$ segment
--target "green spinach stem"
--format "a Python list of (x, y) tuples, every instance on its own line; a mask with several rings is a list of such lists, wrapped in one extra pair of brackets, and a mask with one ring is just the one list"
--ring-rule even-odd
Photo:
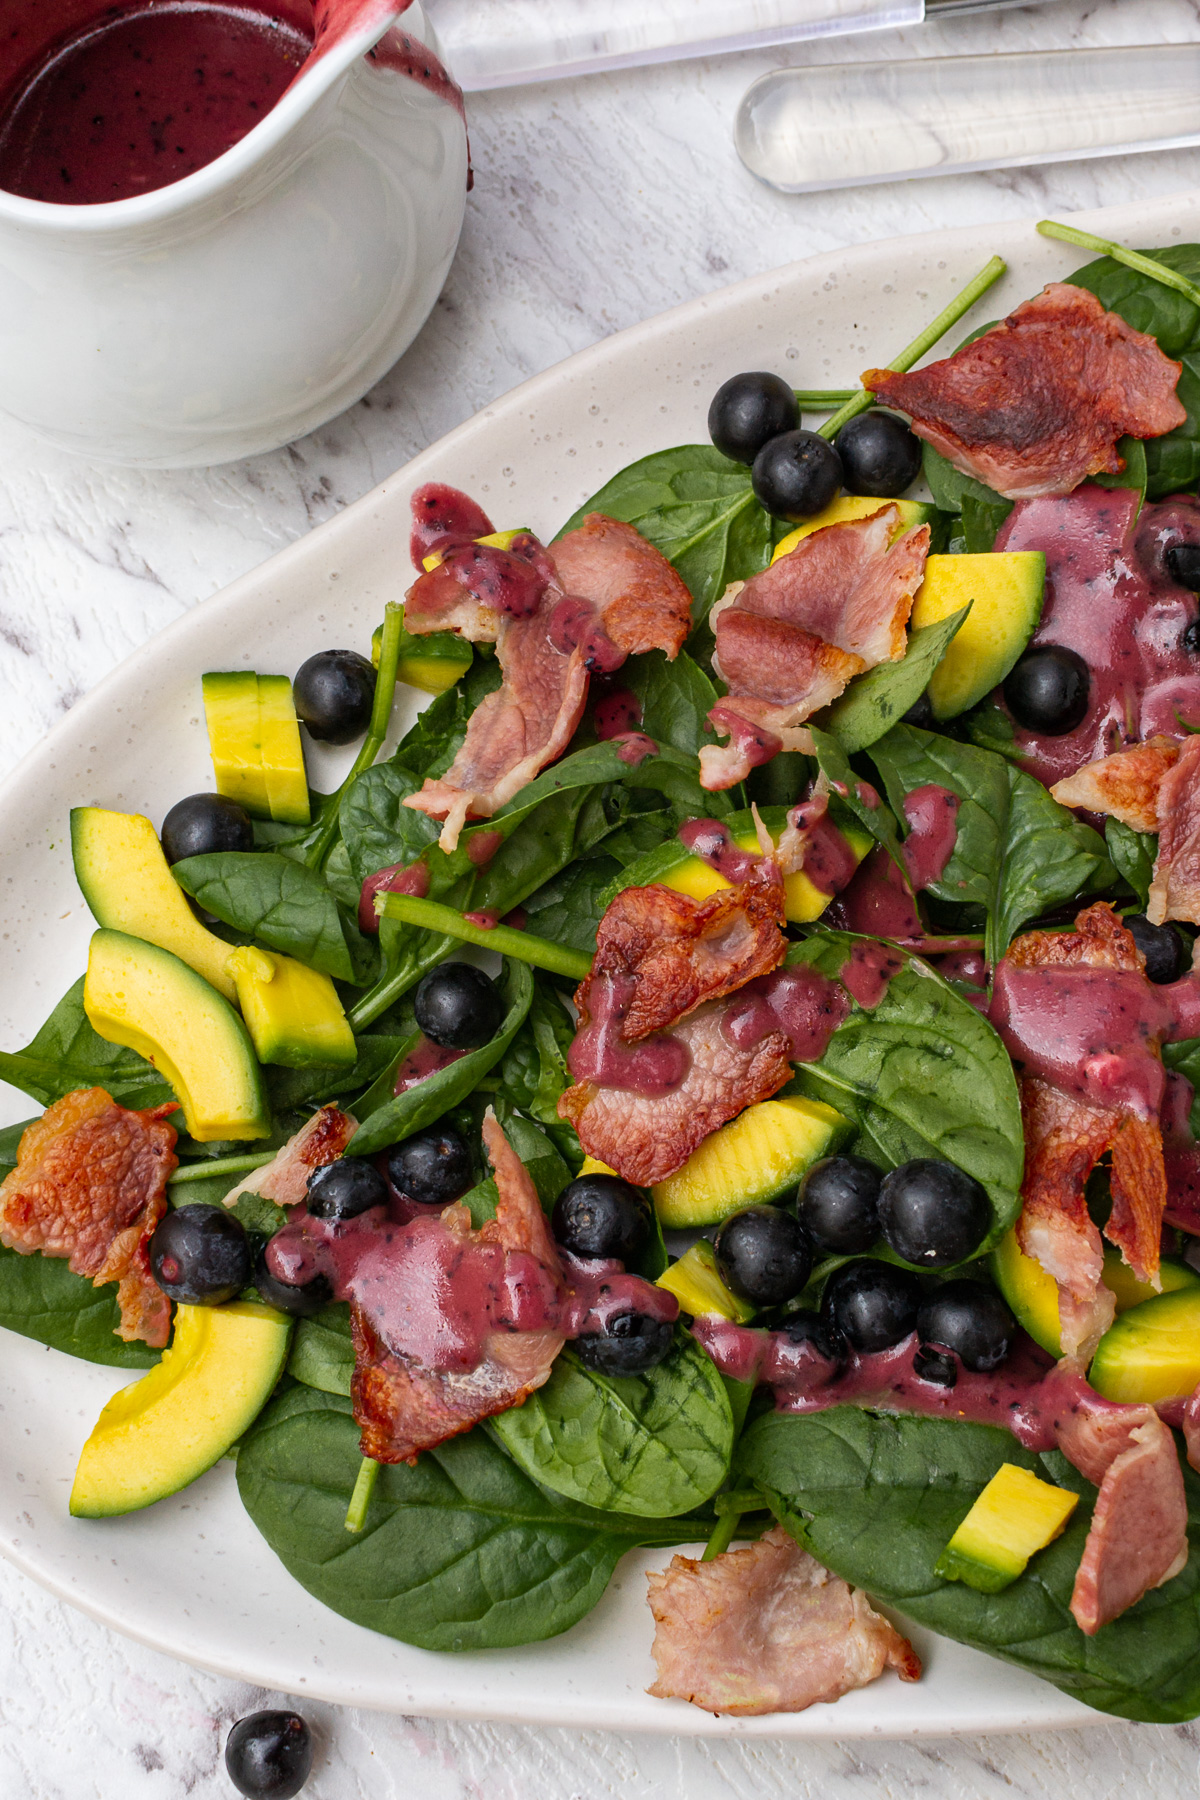
[(796, 399), (801, 408), (808, 408), (816, 410), (832, 409), (856, 397), (860, 390), (852, 388), (822, 390), (794, 390)]
[(305, 860), (309, 868), (320, 871), (338, 833), (340, 818), (340, 798), (359, 775), (373, 764), (385, 741), (392, 708), (402, 642), (404, 638), (403, 607), (400, 602), (388, 602), (385, 609), (378, 670), (372, 712), (366, 737), (350, 771), (330, 800), (319, 831), (308, 851)]
[(580, 981), (590, 973), (591, 957), (520, 930), (500, 925), (489, 927), (474, 924), (454, 909), (437, 902), (397, 893), (380, 893), (375, 900), (377, 914), (487, 948), (512, 958)]
[[(1007, 265), (999, 256), (993, 256), (985, 266), (931, 323), (885, 367), (894, 372), (906, 372), (947, 332), (1006, 271)], [(874, 394), (867, 390), (859, 389), (852, 398), (817, 429), (820, 435), (831, 442), (845, 423), (874, 404)]]
[(364, 1456), (360, 1467), (345, 1518), (345, 1531), (357, 1534), (363, 1530), (370, 1503), (378, 1477), (381, 1465), (373, 1459)]
[(742, 1516), (740, 1512), (731, 1509), (724, 1512), (717, 1522), (708, 1540), (700, 1561), (707, 1562), (713, 1560), (727, 1549), (735, 1536)]
[(244, 1173), (266, 1165), (275, 1159), (277, 1152), (273, 1150), (190, 1163), (179, 1167), (167, 1178), (167, 1185), (172, 1186), (194, 1182), (228, 1174)]
[(1037, 223), (1037, 230), (1041, 235), (1066, 242), (1104, 255), (1181, 293), (1196, 306), (1200, 308), (1200, 288), (1184, 276), (1157, 260), (1085, 231), (1050, 220), (1043, 220)]

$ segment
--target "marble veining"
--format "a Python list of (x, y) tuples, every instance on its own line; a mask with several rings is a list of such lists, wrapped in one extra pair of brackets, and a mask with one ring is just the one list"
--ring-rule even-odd
[[(417, 451), (523, 379), (612, 332), (683, 300), (813, 251), (941, 226), (1051, 214), (1169, 194), (1200, 184), (1200, 150), (1179, 151), (788, 198), (758, 185), (737, 162), (730, 136), (735, 105), (751, 80), (782, 63), (1200, 39), (1200, 0), (1062, 0), (892, 33), (471, 97), (470, 118), (477, 177), (459, 257), (435, 314), (412, 350), (361, 404), (320, 432), (274, 455), (203, 472), (135, 473), (89, 466), (43, 446), (20, 427), (0, 418), (0, 767), (5, 773), (100, 675), (180, 613), (352, 502)], [(901, 1800), (1038, 1800), (1078, 1795), (1190, 1800), (1200, 1787), (1200, 1729), (1138, 1726), (1100, 1719), (1077, 1732), (906, 1743), (674, 1740), (387, 1717), (306, 1703), (320, 1746), (308, 1800), (719, 1800)], [(191, 1669), (111, 1633), (0, 1563), (0, 1800), (204, 1800), (232, 1794), (220, 1758), (231, 1720), (277, 1698)], [(794, 373), (805, 380), (803, 320), (797, 320)]]

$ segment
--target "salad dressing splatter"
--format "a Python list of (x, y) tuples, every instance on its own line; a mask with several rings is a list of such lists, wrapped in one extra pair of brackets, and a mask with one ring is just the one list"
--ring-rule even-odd
[(746, 881), (761, 858), (757, 851), (743, 849), (735, 844), (726, 826), (715, 818), (692, 819), (679, 828), (677, 836), (687, 849), (723, 878), (736, 886)]
[(589, 1023), (577, 1032), (568, 1053), (568, 1066), (575, 1082), (593, 1081), (598, 1086), (627, 1091), (649, 1098), (666, 1096), (682, 1085), (692, 1064), (689, 1050), (681, 1039), (668, 1032), (654, 1034), (634, 1044), (624, 1042), (622, 1025), (634, 998), (636, 977), (603, 973), (592, 978), (588, 997)]
[(960, 801), (956, 793), (938, 784), (927, 784), (909, 792), (903, 803), (903, 813), (909, 828), (901, 853), (911, 885), (917, 891), (928, 887), (941, 878), (953, 853), (957, 838), (957, 817)]
[(450, 1066), (468, 1053), (464, 1050), (437, 1045), (423, 1036), (418, 1043), (404, 1058), (398, 1066), (394, 1081), (393, 1094), (398, 1096), (428, 1077)]
[(733, 1047), (748, 1051), (772, 1032), (782, 1032), (789, 1040), (789, 1059), (794, 1062), (815, 1062), (823, 1056), (831, 1037), (850, 1012), (850, 1002), (844, 987), (809, 966), (800, 965), (780, 968), (743, 986), (728, 1002), (721, 1030)]
[(622, 737), (639, 729), (643, 719), (642, 701), (630, 689), (618, 687), (602, 695), (595, 704), (593, 716), (597, 738), (602, 742)]
[(360, 894), (358, 913), (359, 928), (365, 934), (378, 934), (379, 918), (375, 911), (375, 896), (380, 893), (397, 893), (419, 898), (426, 897), (430, 883), (430, 872), (423, 860), (410, 865), (402, 864), (393, 865), (376, 872), (364, 880)]

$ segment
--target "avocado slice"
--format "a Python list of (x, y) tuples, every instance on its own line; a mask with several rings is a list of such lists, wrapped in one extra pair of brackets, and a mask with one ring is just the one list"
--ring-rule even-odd
[(157, 944), (181, 958), (229, 1001), (236, 999), (235, 982), (226, 967), (231, 947), (202, 926), (172, 874), (150, 820), (140, 815), (86, 807), (73, 809), (70, 816), (72, 852), (76, 875), (85, 899), (99, 925)]
[(887, 505), (896, 505), (900, 514), (899, 533), (935, 519), (937, 508), (931, 504), (901, 499), (841, 494), (822, 511), (797, 527), (781, 540), (773, 552), (772, 563), (790, 553), (804, 538), (829, 525), (854, 521), (871, 516)]
[[(402, 634), (396, 679), (436, 696), (451, 688), (470, 668), (473, 660), (473, 646), (449, 630), (417, 636), (406, 631)], [(378, 669), (381, 654), (382, 630), (382, 626), (375, 628), (372, 638), (372, 664)]]
[(201, 682), (217, 789), (257, 815), (286, 823), (309, 824), (311, 813), (301, 740), (288, 677), (260, 676), (251, 671), (207, 672)]
[(700, 1238), (658, 1278), (656, 1284), (675, 1295), (682, 1309), (694, 1317), (718, 1316), (737, 1323), (745, 1323), (754, 1317), (754, 1306), (734, 1295), (721, 1278), (712, 1245), (706, 1238)]
[(1025, 1569), (1031, 1556), (1060, 1535), (1077, 1506), (1079, 1495), (1043, 1481), (1023, 1467), (1005, 1462), (982, 1490), (935, 1565), (935, 1573), (947, 1580), (958, 1580), (978, 1590), (995, 1594), (1010, 1585)]
[(837, 1149), (852, 1129), (845, 1117), (823, 1102), (791, 1095), (756, 1103), (704, 1140), (682, 1167), (650, 1190), (662, 1225), (668, 1229), (698, 1228), (716, 1224), (747, 1206), (773, 1200), (795, 1185), (813, 1163)]
[(114, 1516), (140, 1509), (185, 1487), (220, 1459), (256, 1418), (283, 1372), (294, 1322), (284, 1315), (259, 1304), (237, 1301), (217, 1307), (178, 1305), (175, 1314), (173, 1341), (156, 1367), (108, 1401), (81, 1453), (70, 1498), (71, 1515), (90, 1518)]
[(184, 961), (163, 948), (116, 930), (100, 929), (92, 937), (84, 986), (84, 1010), (95, 1031), (108, 1041), (132, 1048), (152, 1063), (168, 1081), (182, 1104), (187, 1131), (200, 1141), (253, 1139), (270, 1135), (270, 1116), (258, 1066), (246, 1028), (231, 1005)]
[(976, 554), (932, 555), (926, 559), (924, 578), (915, 598), (910, 623), (914, 629), (938, 622), (970, 605), (970, 612), (951, 641), (929, 684), (928, 691), (934, 716), (939, 720), (951, 719), (979, 702), (1008, 675), (1040, 621), (1045, 581), (1045, 555), (1037, 551)]
[[(1022, 1328), (1042, 1347), (1056, 1357), (1062, 1355), (1057, 1284), (1035, 1259), (1027, 1257), (1020, 1249), (1014, 1227), (991, 1254), (990, 1265), (993, 1278)], [(1104, 1252), (1103, 1284), (1114, 1294), (1119, 1315), (1155, 1297), (1155, 1289), (1137, 1280), (1115, 1247), (1107, 1245)], [(1171, 1258), (1162, 1258), (1159, 1271), (1162, 1293), (1200, 1288), (1200, 1275), (1184, 1262)]]
[(1200, 1283), (1160, 1294), (1122, 1312), (1100, 1342), (1088, 1376), (1092, 1386), (1107, 1399), (1124, 1403), (1154, 1403), (1187, 1398), (1200, 1384)]
[(259, 1061), (294, 1068), (353, 1065), (357, 1058), (356, 1042), (331, 978), (285, 955), (249, 946), (227, 952), (229, 969), (236, 982), (237, 997)]

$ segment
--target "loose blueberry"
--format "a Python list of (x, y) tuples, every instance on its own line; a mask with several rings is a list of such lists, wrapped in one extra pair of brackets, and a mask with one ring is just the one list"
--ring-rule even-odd
[(337, 745), (347, 744), (364, 735), (370, 722), (377, 680), (376, 671), (367, 659), (353, 650), (329, 650), (315, 654), (302, 665), (293, 682), (293, 694), (296, 713), (314, 739)]
[(861, 1259), (844, 1265), (829, 1277), (822, 1297), (821, 1318), (834, 1341), (840, 1336), (861, 1353), (876, 1353), (899, 1343), (914, 1330), (921, 1297), (920, 1284), (911, 1272), (880, 1261)]
[(252, 1254), (245, 1231), (237, 1217), (220, 1206), (192, 1204), (167, 1212), (149, 1240), (150, 1267), (156, 1283), (171, 1300), (191, 1305), (216, 1305), (228, 1301), (252, 1280)]
[(581, 1258), (614, 1258), (627, 1265), (648, 1240), (653, 1216), (649, 1200), (637, 1189), (618, 1177), (596, 1173), (578, 1177), (563, 1190), (555, 1204), (551, 1222), (555, 1239), (569, 1252)]
[(253, 826), (248, 813), (235, 801), (218, 794), (194, 794), (175, 804), (164, 818), (160, 839), (165, 858), (170, 865), (193, 856), (228, 851), (248, 852), (254, 848)]
[(834, 499), (842, 483), (842, 468), (837, 452), (818, 434), (805, 430), (793, 430), (771, 439), (756, 456), (752, 470), (752, 486), (759, 503), (776, 517), (801, 522), (823, 511)]
[(309, 1727), (299, 1714), (282, 1711), (263, 1711), (239, 1720), (232, 1728), (226, 1741), (225, 1762), (227, 1772), (238, 1792), (249, 1800), (289, 1800), (300, 1792), (311, 1771), (313, 1757)]
[(446, 1206), (457, 1200), (474, 1184), (474, 1171), (470, 1151), (464, 1138), (450, 1127), (434, 1127), (406, 1139), (388, 1152), (388, 1174), (393, 1186), (416, 1203)]
[(1074, 651), (1057, 645), (1042, 645), (1029, 650), (1018, 660), (1003, 684), (1004, 701), (1016, 723), (1026, 730), (1046, 736), (1064, 735), (1077, 727), (1085, 717), (1089, 705), (1090, 679), (1086, 662)]
[(715, 447), (733, 460), (750, 466), (766, 443), (779, 435), (796, 430), (800, 424), (800, 410), (793, 389), (777, 375), (762, 371), (738, 374), (723, 383), (712, 400), (708, 415), (708, 430)]
[(806, 1284), (812, 1267), (812, 1249), (806, 1230), (795, 1217), (775, 1206), (763, 1205), (746, 1208), (725, 1220), (714, 1239), (715, 1258), (722, 1278), (733, 1293), (757, 1306), (777, 1305), (797, 1295)]
[(1179, 979), (1185, 973), (1186, 961), (1183, 943), (1179, 934), (1169, 925), (1158, 926), (1152, 925), (1143, 913), (1125, 916), (1123, 922), (1133, 937), (1137, 947), (1145, 959), (1145, 972), (1148, 979), (1155, 984), (1171, 983)]
[(834, 1363), (840, 1362), (846, 1354), (846, 1340), (832, 1327), (830, 1322), (814, 1311), (800, 1310), (786, 1316), (778, 1326), (778, 1331), (794, 1345), (810, 1345), (817, 1354)]
[(902, 722), (921, 729), (933, 729), (937, 723), (928, 691), (924, 691), (902, 717)]
[(386, 1180), (372, 1162), (363, 1157), (346, 1156), (315, 1169), (308, 1179), (305, 1204), (310, 1215), (334, 1224), (341, 1224), (375, 1207), (386, 1205), (389, 1195)]
[(937, 1289), (925, 1299), (918, 1314), (917, 1329), (921, 1343), (955, 1352), (967, 1369), (977, 1372), (990, 1372), (1006, 1359), (1011, 1348), (1016, 1328), (1014, 1317), (999, 1293), (980, 1282), (964, 1278), (950, 1281)]
[(417, 987), (414, 1004), (416, 1022), (427, 1038), (442, 1047), (467, 1050), (482, 1047), (494, 1038), (502, 1022), (504, 1009), (494, 984), (485, 973), (474, 966), (463, 962), (448, 962), (429, 971)]
[(673, 1337), (673, 1324), (631, 1311), (613, 1316), (604, 1331), (579, 1337), (574, 1342), (574, 1349), (584, 1365), (595, 1372), (609, 1376), (630, 1376), (646, 1372), (663, 1361), (670, 1350)]
[(921, 470), (922, 460), (921, 443), (912, 430), (897, 416), (872, 408), (848, 421), (836, 436), (834, 446), (842, 462), (843, 486), (848, 493), (867, 496), (898, 497), (915, 481)]
[(319, 1274), (303, 1285), (295, 1285), (281, 1281), (272, 1274), (266, 1262), (266, 1247), (265, 1243), (260, 1249), (254, 1264), (253, 1282), (264, 1303), (292, 1316), (309, 1317), (318, 1313), (333, 1299), (331, 1285), (325, 1274)]
[(889, 1173), (882, 1182), (879, 1201), (880, 1228), (886, 1244), (904, 1261), (925, 1268), (942, 1268), (964, 1261), (978, 1249), (992, 1222), (987, 1192), (978, 1181), (951, 1163), (930, 1159), (916, 1159)]
[(879, 1236), (878, 1209), (881, 1172), (866, 1159), (856, 1156), (833, 1156), (816, 1162), (800, 1184), (797, 1214), (817, 1247), (835, 1254), (855, 1254), (868, 1250)]
[(958, 1378), (958, 1367), (953, 1357), (942, 1350), (920, 1345), (914, 1355), (913, 1364), (915, 1372), (920, 1379), (945, 1388), (954, 1388)]
[(1193, 592), (1200, 592), (1200, 545), (1180, 543), (1171, 546), (1165, 553), (1166, 566), (1173, 580), (1180, 586)]

